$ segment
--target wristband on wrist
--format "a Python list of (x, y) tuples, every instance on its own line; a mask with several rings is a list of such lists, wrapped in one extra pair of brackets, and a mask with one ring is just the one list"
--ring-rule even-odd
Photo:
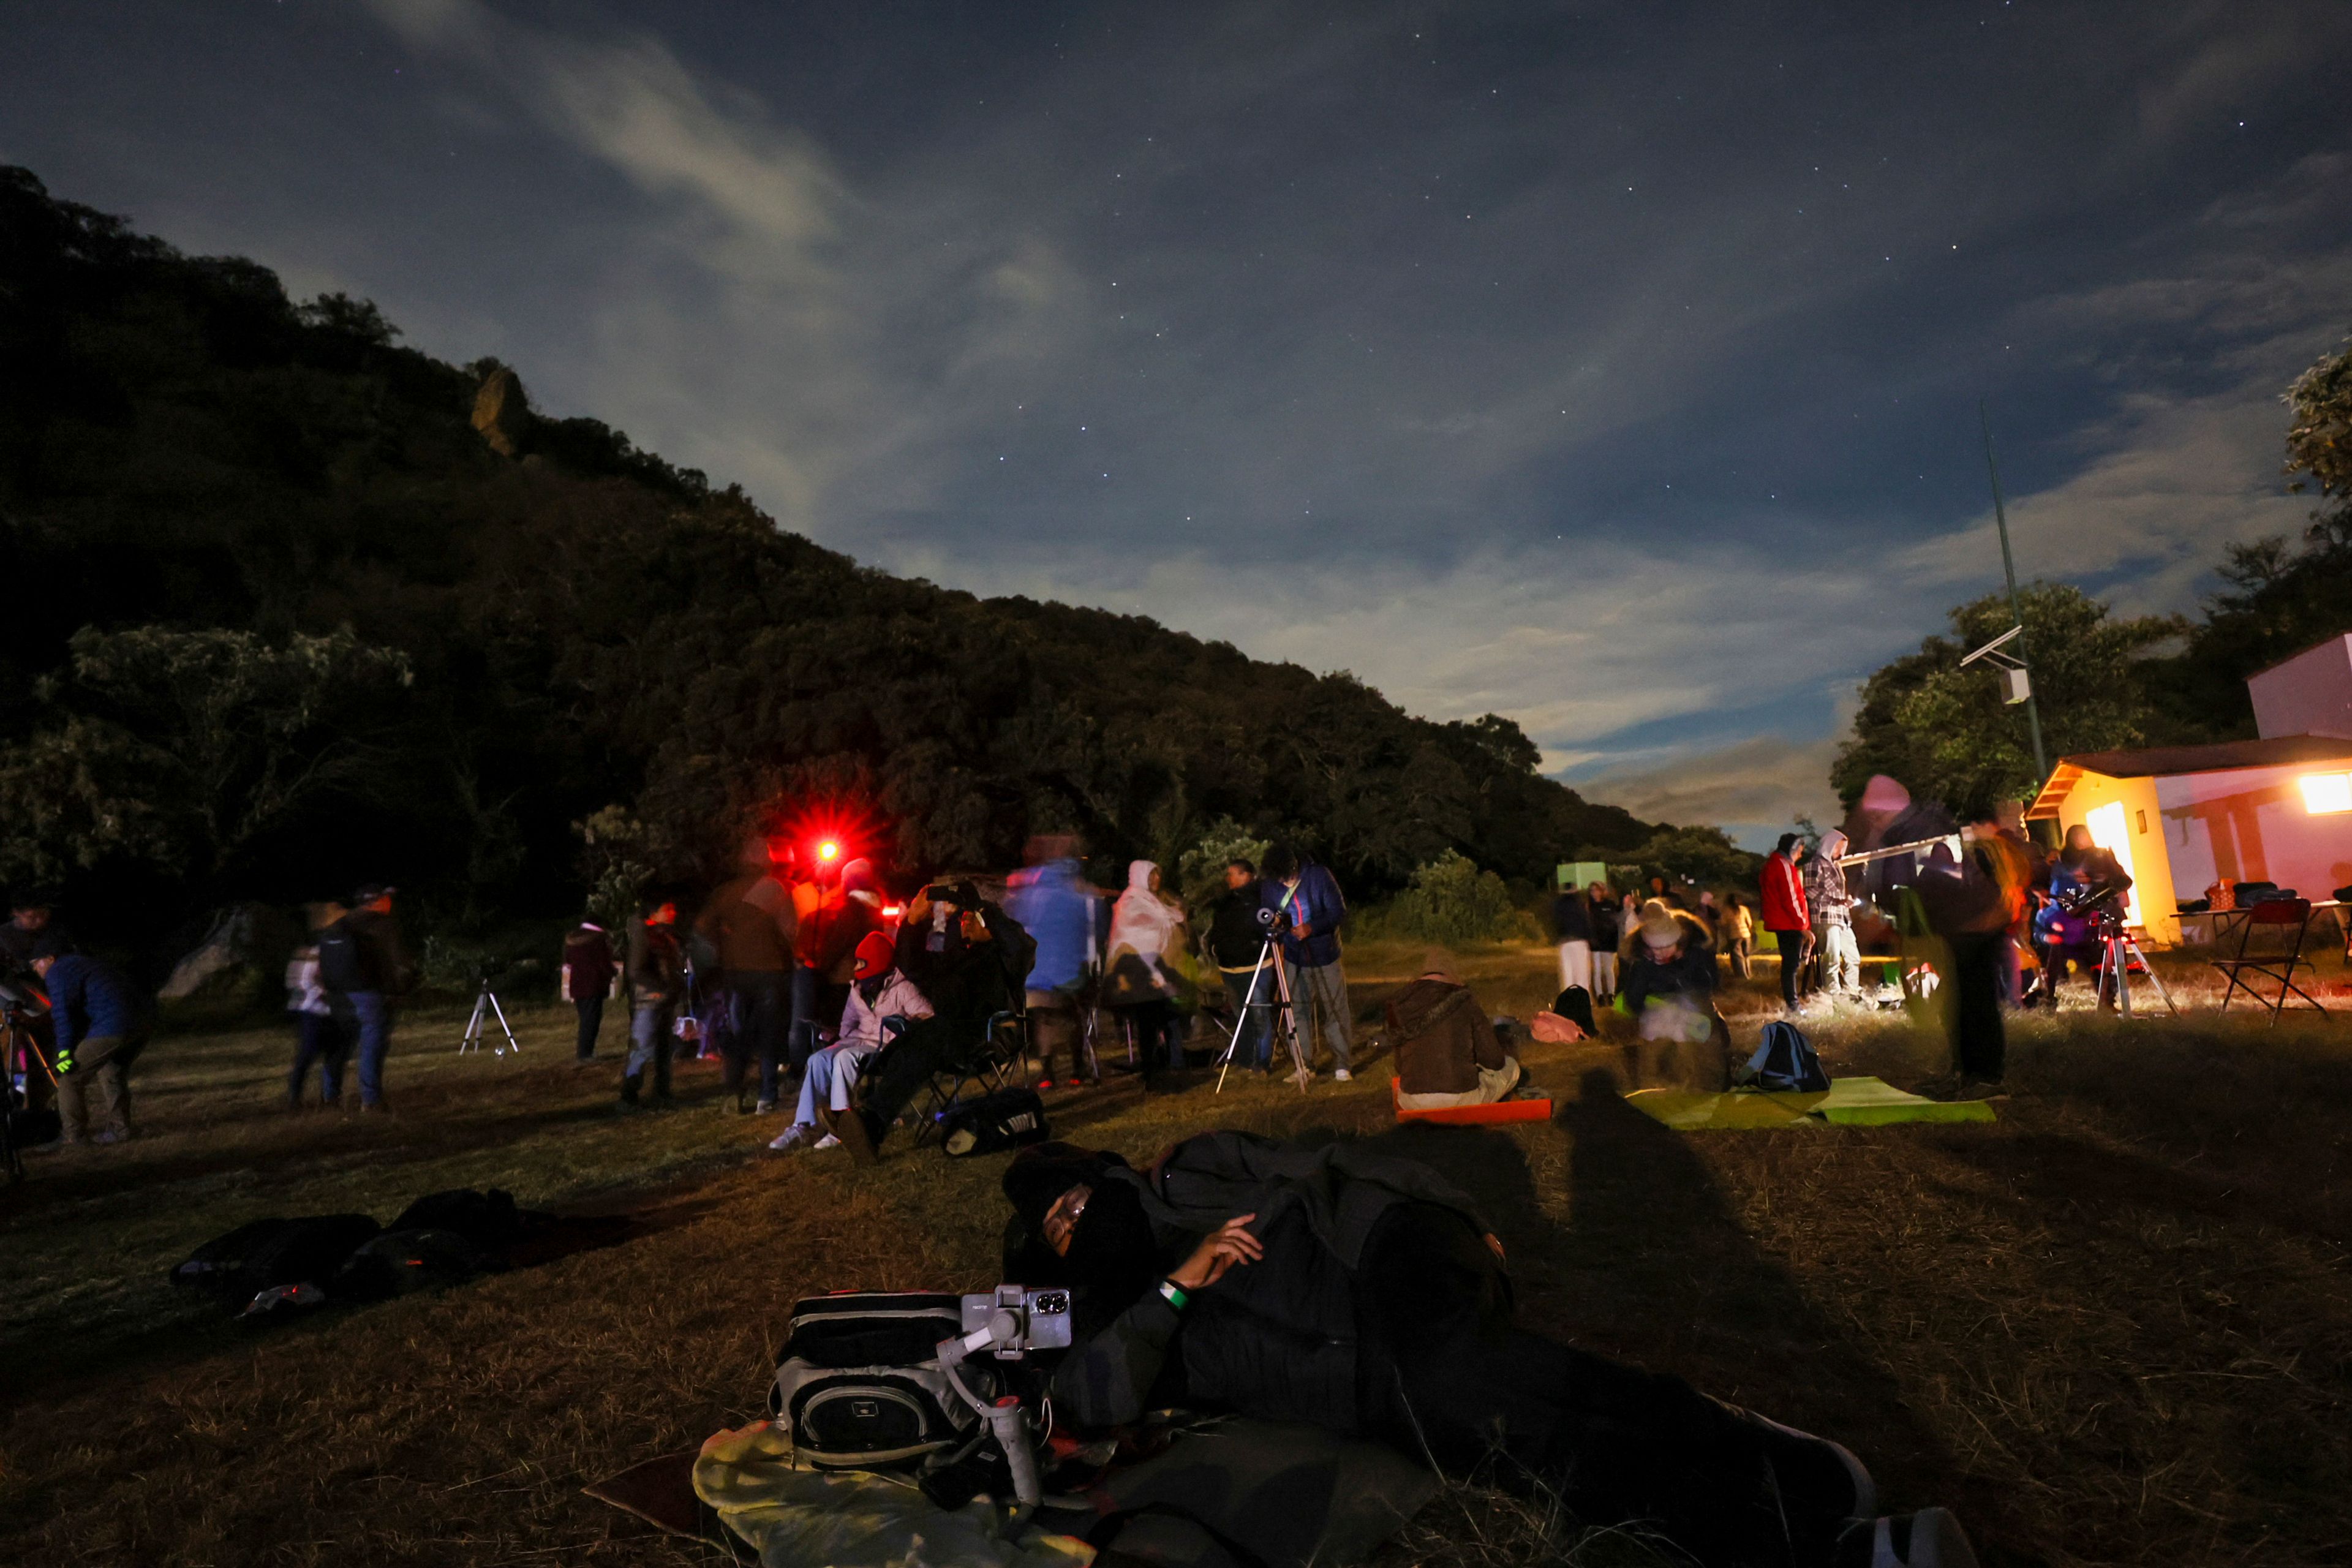
[(1159, 1294), (1175, 1310), (1181, 1312), (1188, 1305), (1189, 1293), (1175, 1284), (1171, 1279), (1162, 1279), (1158, 1286)]

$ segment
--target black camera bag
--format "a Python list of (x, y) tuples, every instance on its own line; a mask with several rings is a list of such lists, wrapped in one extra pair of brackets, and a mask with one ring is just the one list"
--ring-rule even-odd
[(203, 1245), (171, 1272), (173, 1285), (215, 1296), (232, 1308), (244, 1308), (264, 1291), (298, 1284), (320, 1285), (331, 1279), (355, 1250), (379, 1234), (381, 1227), (373, 1218), (360, 1214), (292, 1218), (275, 1217), (253, 1221)]
[(1043, 1102), (1035, 1089), (1021, 1086), (955, 1104), (938, 1113), (941, 1149), (950, 1157), (982, 1155), (1045, 1141), (1050, 1135)]
[[(796, 1455), (819, 1468), (906, 1470), (948, 1463), (976, 1448), (987, 1432), (977, 1413), (958, 1395), (936, 1356), (939, 1342), (963, 1334), (960, 1296), (914, 1292), (841, 1292), (798, 1301), (793, 1310), (768, 1401), (772, 1416), (788, 1429)], [(977, 1395), (991, 1397), (986, 1363), (967, 1363), (964, 1379)]]

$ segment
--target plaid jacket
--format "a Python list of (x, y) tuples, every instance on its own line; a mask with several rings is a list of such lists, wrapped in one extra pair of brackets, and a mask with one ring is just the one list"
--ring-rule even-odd
[(1807, 896), (1813, 923), (1820, 927), (1851, 927), (1850, 907), (1854, 900), (1847, 890), (1844, 869), (1826, 855), (1816, 854), (1807, 861), (1804, 872)]

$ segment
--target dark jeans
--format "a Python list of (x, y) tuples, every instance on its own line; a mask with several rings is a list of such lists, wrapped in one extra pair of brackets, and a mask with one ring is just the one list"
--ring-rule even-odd
[(2000, 998), (2000, 975), (2010, 940), (2005, 930), (1988, 932), (1961, 932), (1947, 938), (1953, 952), (1953, 996), (1952, 1030), (1956, 1071), (1966, 1077), (1999, 1083), (2004, 1076), (2005, 1030)]
[(588, 1060), (593, 1058), (600, 1032), (602, 1016), (606, 997), (602, 991), (592, 996), (575, 999), (574, 1004), (578, 1017), (576, 1059)]
[(383, 1104), (383, 1076), (393, 1025), (393, 1011), (389, 998), (381, 992), (347, 993), (347, 1003), (355, 1023), (358, 1052), (358, 1079), (361, 1105), (366, 1109)]
[(1806, 930), (1783, 930), (1772, 928), (1780, 952), (1780, 985), (1784, 1006), (1792, 1009), (1796, 1007), (1800, 996), (1803, 965), (1801, 962), (1804, 943), (1809, 934)]
[(344, 1023), (329, 1014), (303, 1012), (297, 1015), (297, 1047), (289, 1082), (289, 1103), (300, 1106), (305, 1080), (314, 1060), (320, 1067), (320, 1105), (332, 1106), (340, 1100), (345, 1065), (351, 1049), (352, 1035)]
[(724, 1058), (724, 1080), (730, 1093), (740, 1094), (751, 1061), (759, 1065), (759, 1100), (770, 1102), (776, 1100), (787, 1008), (788, 976), (782, 971), (745, 971), (730, 973), (727, 983), (733, 1006), (735, 1026), (734, 1050)]
[(1362, 1347), (1360, 1407), (1371, 1432), (1417, 1458), (1426, 1450), (1449, 1475), (1487, 1477), (1514, 1490), (1550, 1488), (1581, 1524), (1653, 1529), (1706, 1568), (1824, 1562), (1856, 1499), (1843, 1462), (1824, 1442), (1782, 1432), (1697, 1392), (1685, 1382), (1581, 1352), (1512, 1325), (1510, 1286), (1472, 1226), (1451, 1209), (1412, 1203), (1390, 1209), (1368, 1238), (1357, 1284)]
[(656, 1095), (666, 1100), (671, 1094), (671, 1066), (675, 1045), (674, 1024), (677, 1008), (676, 1001), (667, 999), (639, 1002), (633, 1008), (630, 1048), (625, 1058), (622, 1099), (633, 1102), (637, 1099), (646, 1066), (654, 1068)]
[[(1265, 1068), (1271, 1064), (1273, 1010), (1277, 1004), (1274, 972), (1270, 967), (1256, 973), (1223, 973), (1223, 979), (1238, 1021), (1238, 1039), (1234, 1051), (1234, 1061), (1240, 1065)], [(1253, 980), (1256, 988), (1252, 995)]]

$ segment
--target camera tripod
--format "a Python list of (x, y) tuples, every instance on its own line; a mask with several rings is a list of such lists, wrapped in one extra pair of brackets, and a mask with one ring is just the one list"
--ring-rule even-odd
[[(22, 1151), (19, 1145), (20, 1113), (30, 1110), (36, 1103), (33, 1090), (36, 1072), (54, 1084), (56, 1079), (19, 1003), (12, 998), (0, 1002), (0, 1167), (4, 1167), (10, 1184), (24, 1179)], [(25, 1086), (20, 1092), (16, 1083), (21, 1075)]]
[(2134, 1016), (2129, 981), (2131, 962), (2137, 961), (2173, 1016), (2179, 1013), (2154, 968), (2127, 931), (2121, 917), (2109, 906), (2097, 910), (2098, 935), (2102, 951), (2102, 962), (2098, 975), (2098, 994), (2103, 1002), (2111, 985), (2120, 1016)]
[(1278, 1034), (1294, 1065), (1293, 1077), (1304, 1093), (1312, 1078), (1301, 1043), (1294, 995), (1287, 971), (1277, 952), (1277, 940), (1269, 936), (1263, 945), (1257, 964), (1227, 1043), (1218, 1060), (1219, 1073), (1215, 1092), (1221, 1093), (1224, 1079), (1236, 1054), (1238, 1042), (1265, 975), (1271, 969), (1278, 999), (1269, 1024), (1269, 1032)]
[(502, 1056), (509, 1047), (519, 1054), (521, 1048), (487, 978), (479, 980), (478, 994), (467, 1029), (458, 1047), (458, 1054), (481, 1049), (486, 1040), (486, 1012), (492, 1016), (505, 1037), (506, 1045), (493, 1047), (493, 1055)]

